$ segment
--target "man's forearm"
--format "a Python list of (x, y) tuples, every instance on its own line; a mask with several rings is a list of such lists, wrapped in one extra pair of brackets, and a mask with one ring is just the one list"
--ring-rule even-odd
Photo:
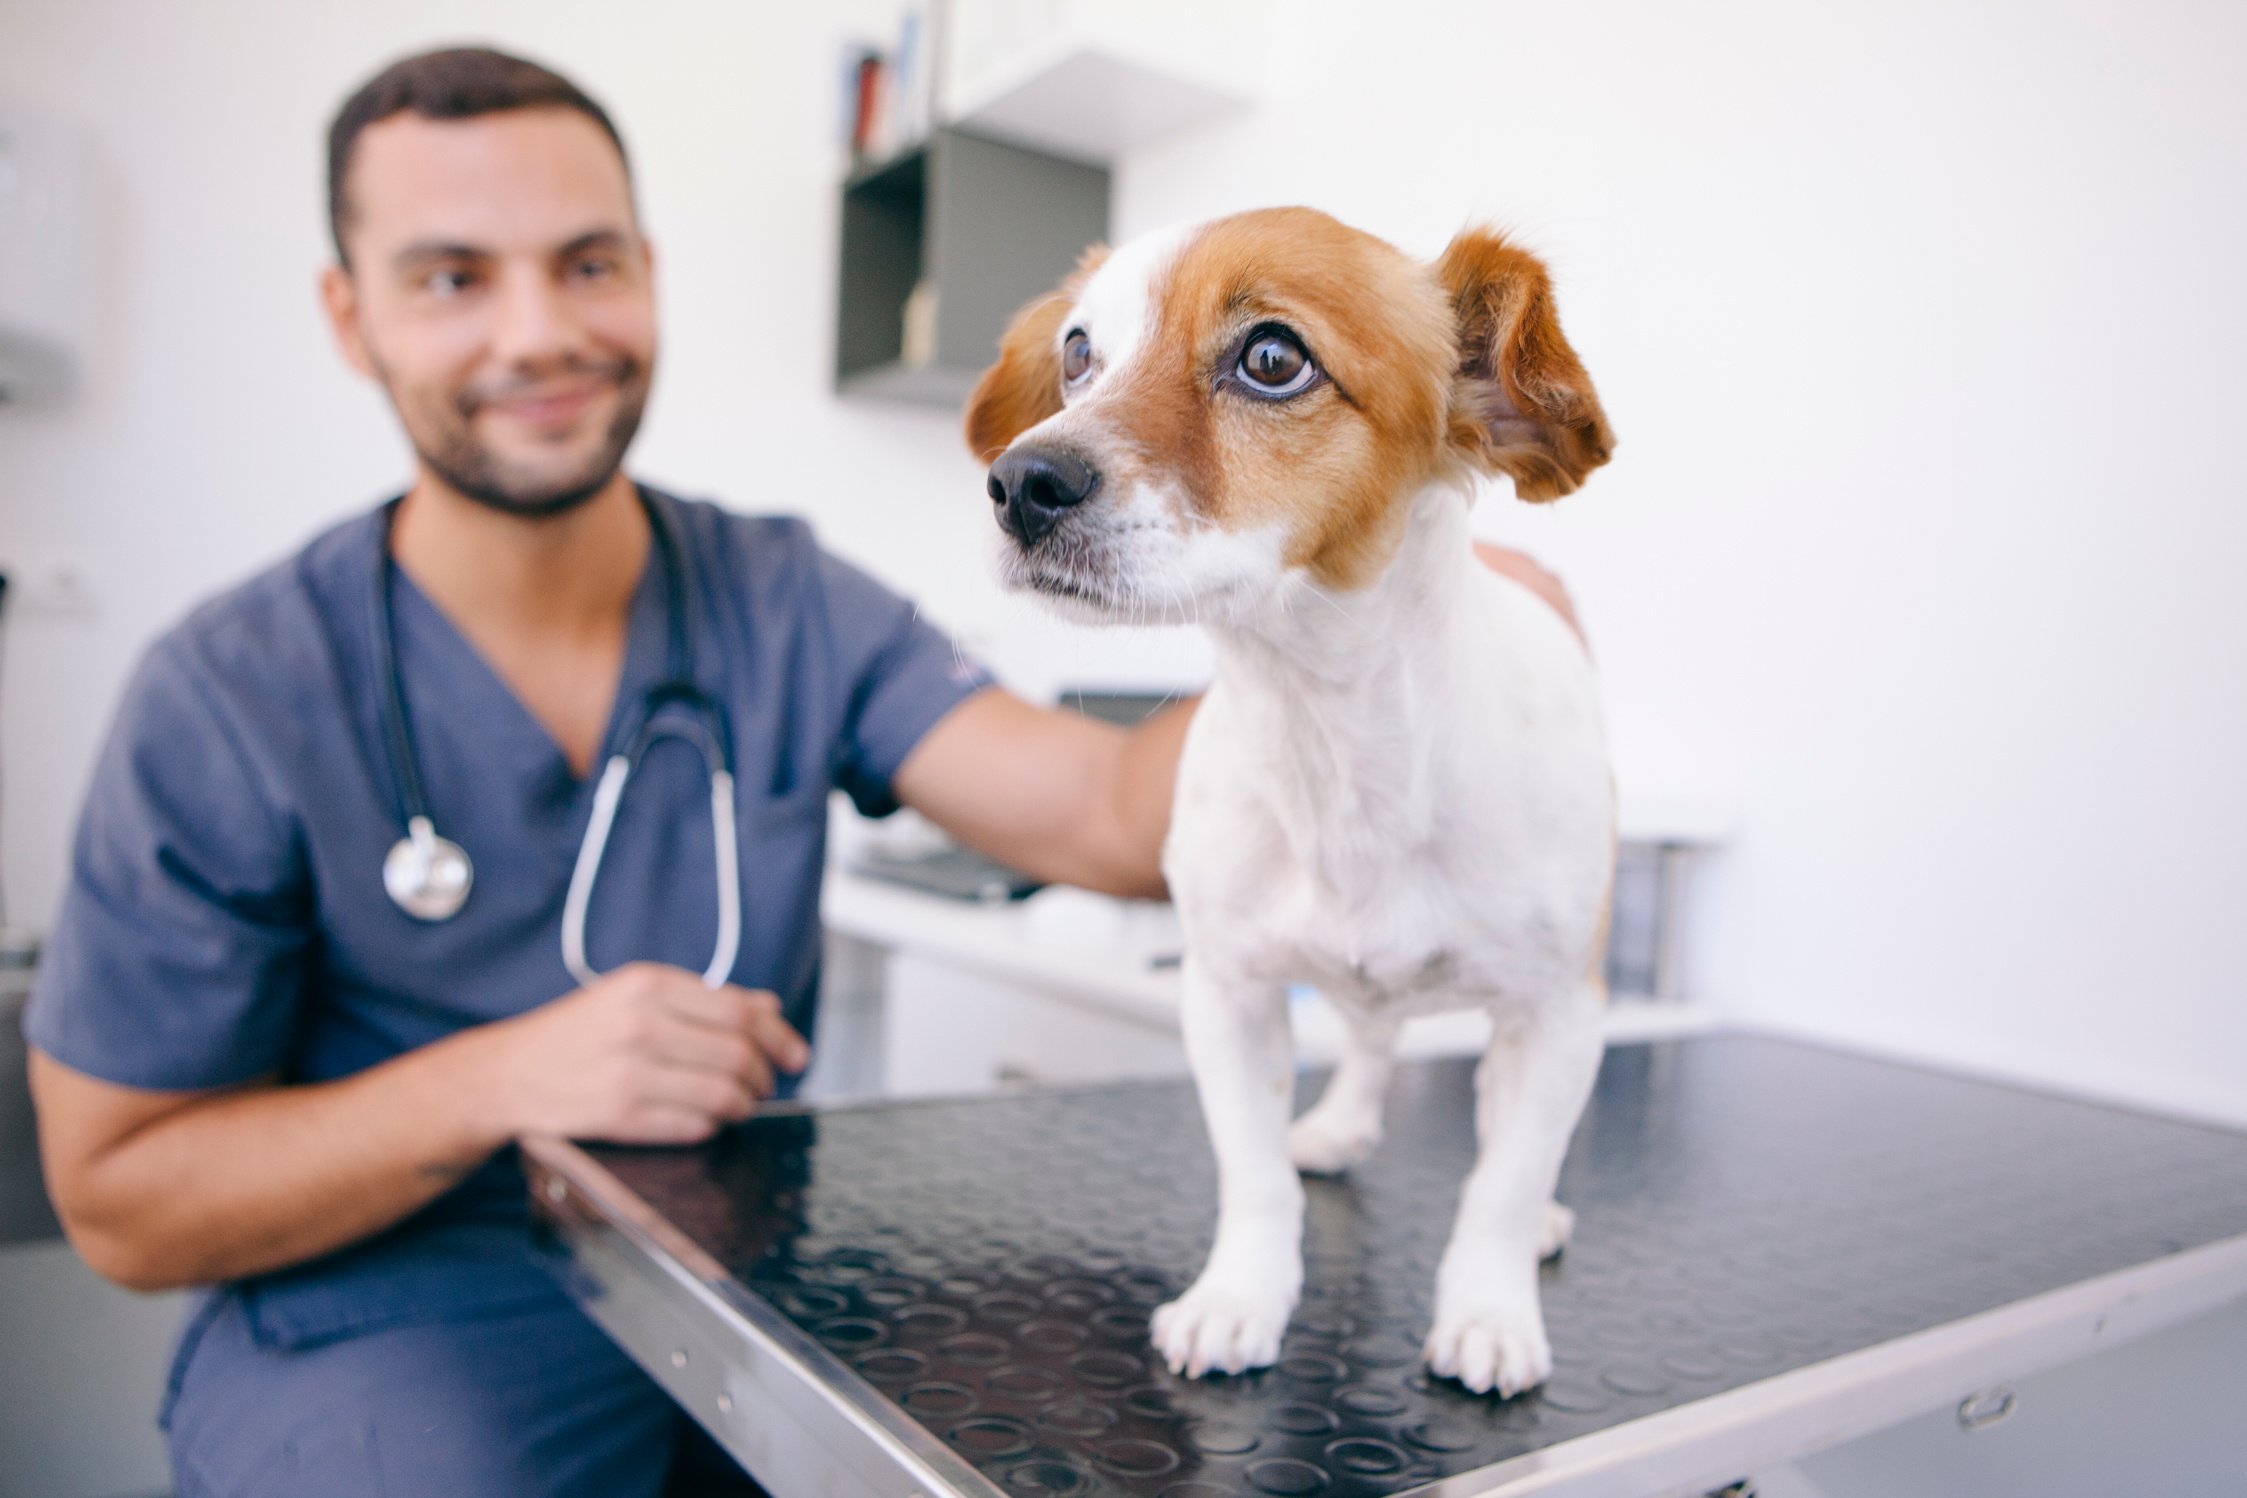
[(1131, 892), (1156, 897), (1165, 893), (1160, 861), (1170, 822), (1179, 760), (1187, 730), (1200, 701), (1198, 697), (1184, 699), (1148, 718), (1129, 735), (1117, 772), (1116, 817), (1127, 860), (1144, 887)]
[[(202, 1097), (152, 1119), (81, 1166), (63, 1215), (81, 1252), (97, 1270), (136, 1289), (156, 1289), (233, 1279), (305, 1261), (379, 1232), (429, 1202), (490, 1156), (508, 1137), (489, 1108), (478, 1070), (482, 1033), (472, 1030), (336, 1082), (291, 1086), (261, 1085)], [(34, 1057), (34, 1087), (55, 1063)]]
[(35, 1053), (31, 1071), (50, 1188), (72, 1239), (95, 1269), (130, 1286), (153, 1288), (237, 1278), (315, 1258), (384, 1229), (434, 1198), (517, 1135), (546, 1134), (652, 1144), (697, 1143), (771, 1093), (775, 1070), (801, 1072), (810, 1054), (773, 993), (706, 985), (699, 974), (659, 963), (626, 963), (583, 987), (510, 1018), (464, 1031), (348, 1078), (325, 1084), (247, 1087), (218, 1093), (152, 1093), (106, 1083)]

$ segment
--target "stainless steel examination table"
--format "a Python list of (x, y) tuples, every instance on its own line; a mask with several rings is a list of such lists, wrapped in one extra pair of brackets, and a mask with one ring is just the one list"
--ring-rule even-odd
[(1615, 1495), (1697, 1492), (1935, 1407), (2000, 1408), (2003, 1382), (2247, 1296), (2247, 1137), (1763, 1038), (1717, 1036), (1611, 1047), (1559, 1190), (1580, 1216), (1574, 1244), (1542, 1273), (1557, 1373), (1534, 1394), (1503, 1402), (1427, 1376), (1418, 1361), (1434, 1269), (1472, 1148), (1470, 1061), (1401, 1067), (1385, 1145), (1349, 1178), (1308, 1183), (1305, 1289), (1277, 1366), (1249, 1376), (1193, 1382), (1170, 1376), (1147, 1344), (1146, 1316), (1198, 1271), (1214, 1216), (1214, 1168), (1187, 1082), (764, 1113), (699, 1150), (669, 1152), (539, 1143), (528, 1150), (534, 1198), (589, 1312), (776, 1494), (985, 1495)]

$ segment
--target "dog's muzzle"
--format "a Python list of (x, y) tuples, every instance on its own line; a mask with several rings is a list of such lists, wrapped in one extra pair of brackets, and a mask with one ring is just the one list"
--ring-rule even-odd
[(995, 504), (997, 520), (1025, 549), (1033, 546), (1075, 508), (1094, 496), (1102, 482), (1098, 470), (1081, 456), (1067, 449), (1031, 447), (1008, 450), (991, 468), (986, 489)]

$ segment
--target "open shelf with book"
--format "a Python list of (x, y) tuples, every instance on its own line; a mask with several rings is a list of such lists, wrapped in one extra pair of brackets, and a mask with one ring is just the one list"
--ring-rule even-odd
[(852, 173), (843, 190), (835, 384), (843, 394), (943, 405), (961, 404), (994, 354), (998, 336), (1017, 307), (1056, 284), (1085, 248), (1108, 235), (1108, 170), (949, 128), (938, 128), (914, 147)]
[(890, 45), (846, 48), (842, 99), (853, 164), (843, 184), (835, 383), (839, 393), (955, 406), (965, 399), (1014, 310), (1056, 284), (1088, 245), (1108, 238), (1109, 163), (1180, 130), (1252, 106), (1253, 98), (1220, 59), (1239, 56), (1265, 23), (1261, 0), (1220, 7), (1170, 0), (1120, 7), (1083, 0), (929, 0), (906, 8)]

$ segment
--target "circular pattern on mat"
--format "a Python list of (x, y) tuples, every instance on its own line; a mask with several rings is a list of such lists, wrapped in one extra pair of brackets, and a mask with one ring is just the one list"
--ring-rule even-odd
[(1192, 1088), (1184, 1083), (756, 1117), (699, 1150), (594, 1150), (604, 1166), (832, 1357), (835, 1374), (896, 1403), (1005, 1492), (1029, 1498), (1382, 1498), (2087, 1277), (2247, 1231), (2247, 1140), (2226, 1134), (1761, 1040), (1729, 1037), (1611, 1048), (1559, 1189), (1580, 1216), (1573, 1242), (1539, 1274), (1556, 1374), (1539, 1390), (1509, 1401), (1473, 1395), (1421, 1366), (1436, 1267), (1474, 1146), (1471, 1062), (1400, 1066), (1384, 1146), (1347, 1177), (1306, 1181), (1304, 1288), (1273, 1368), (1191, 1381), (1171, 1375), (1149, 1345), (1148, 1315), (1199, 1273), (1213, 1227), (1214, 1177)]

